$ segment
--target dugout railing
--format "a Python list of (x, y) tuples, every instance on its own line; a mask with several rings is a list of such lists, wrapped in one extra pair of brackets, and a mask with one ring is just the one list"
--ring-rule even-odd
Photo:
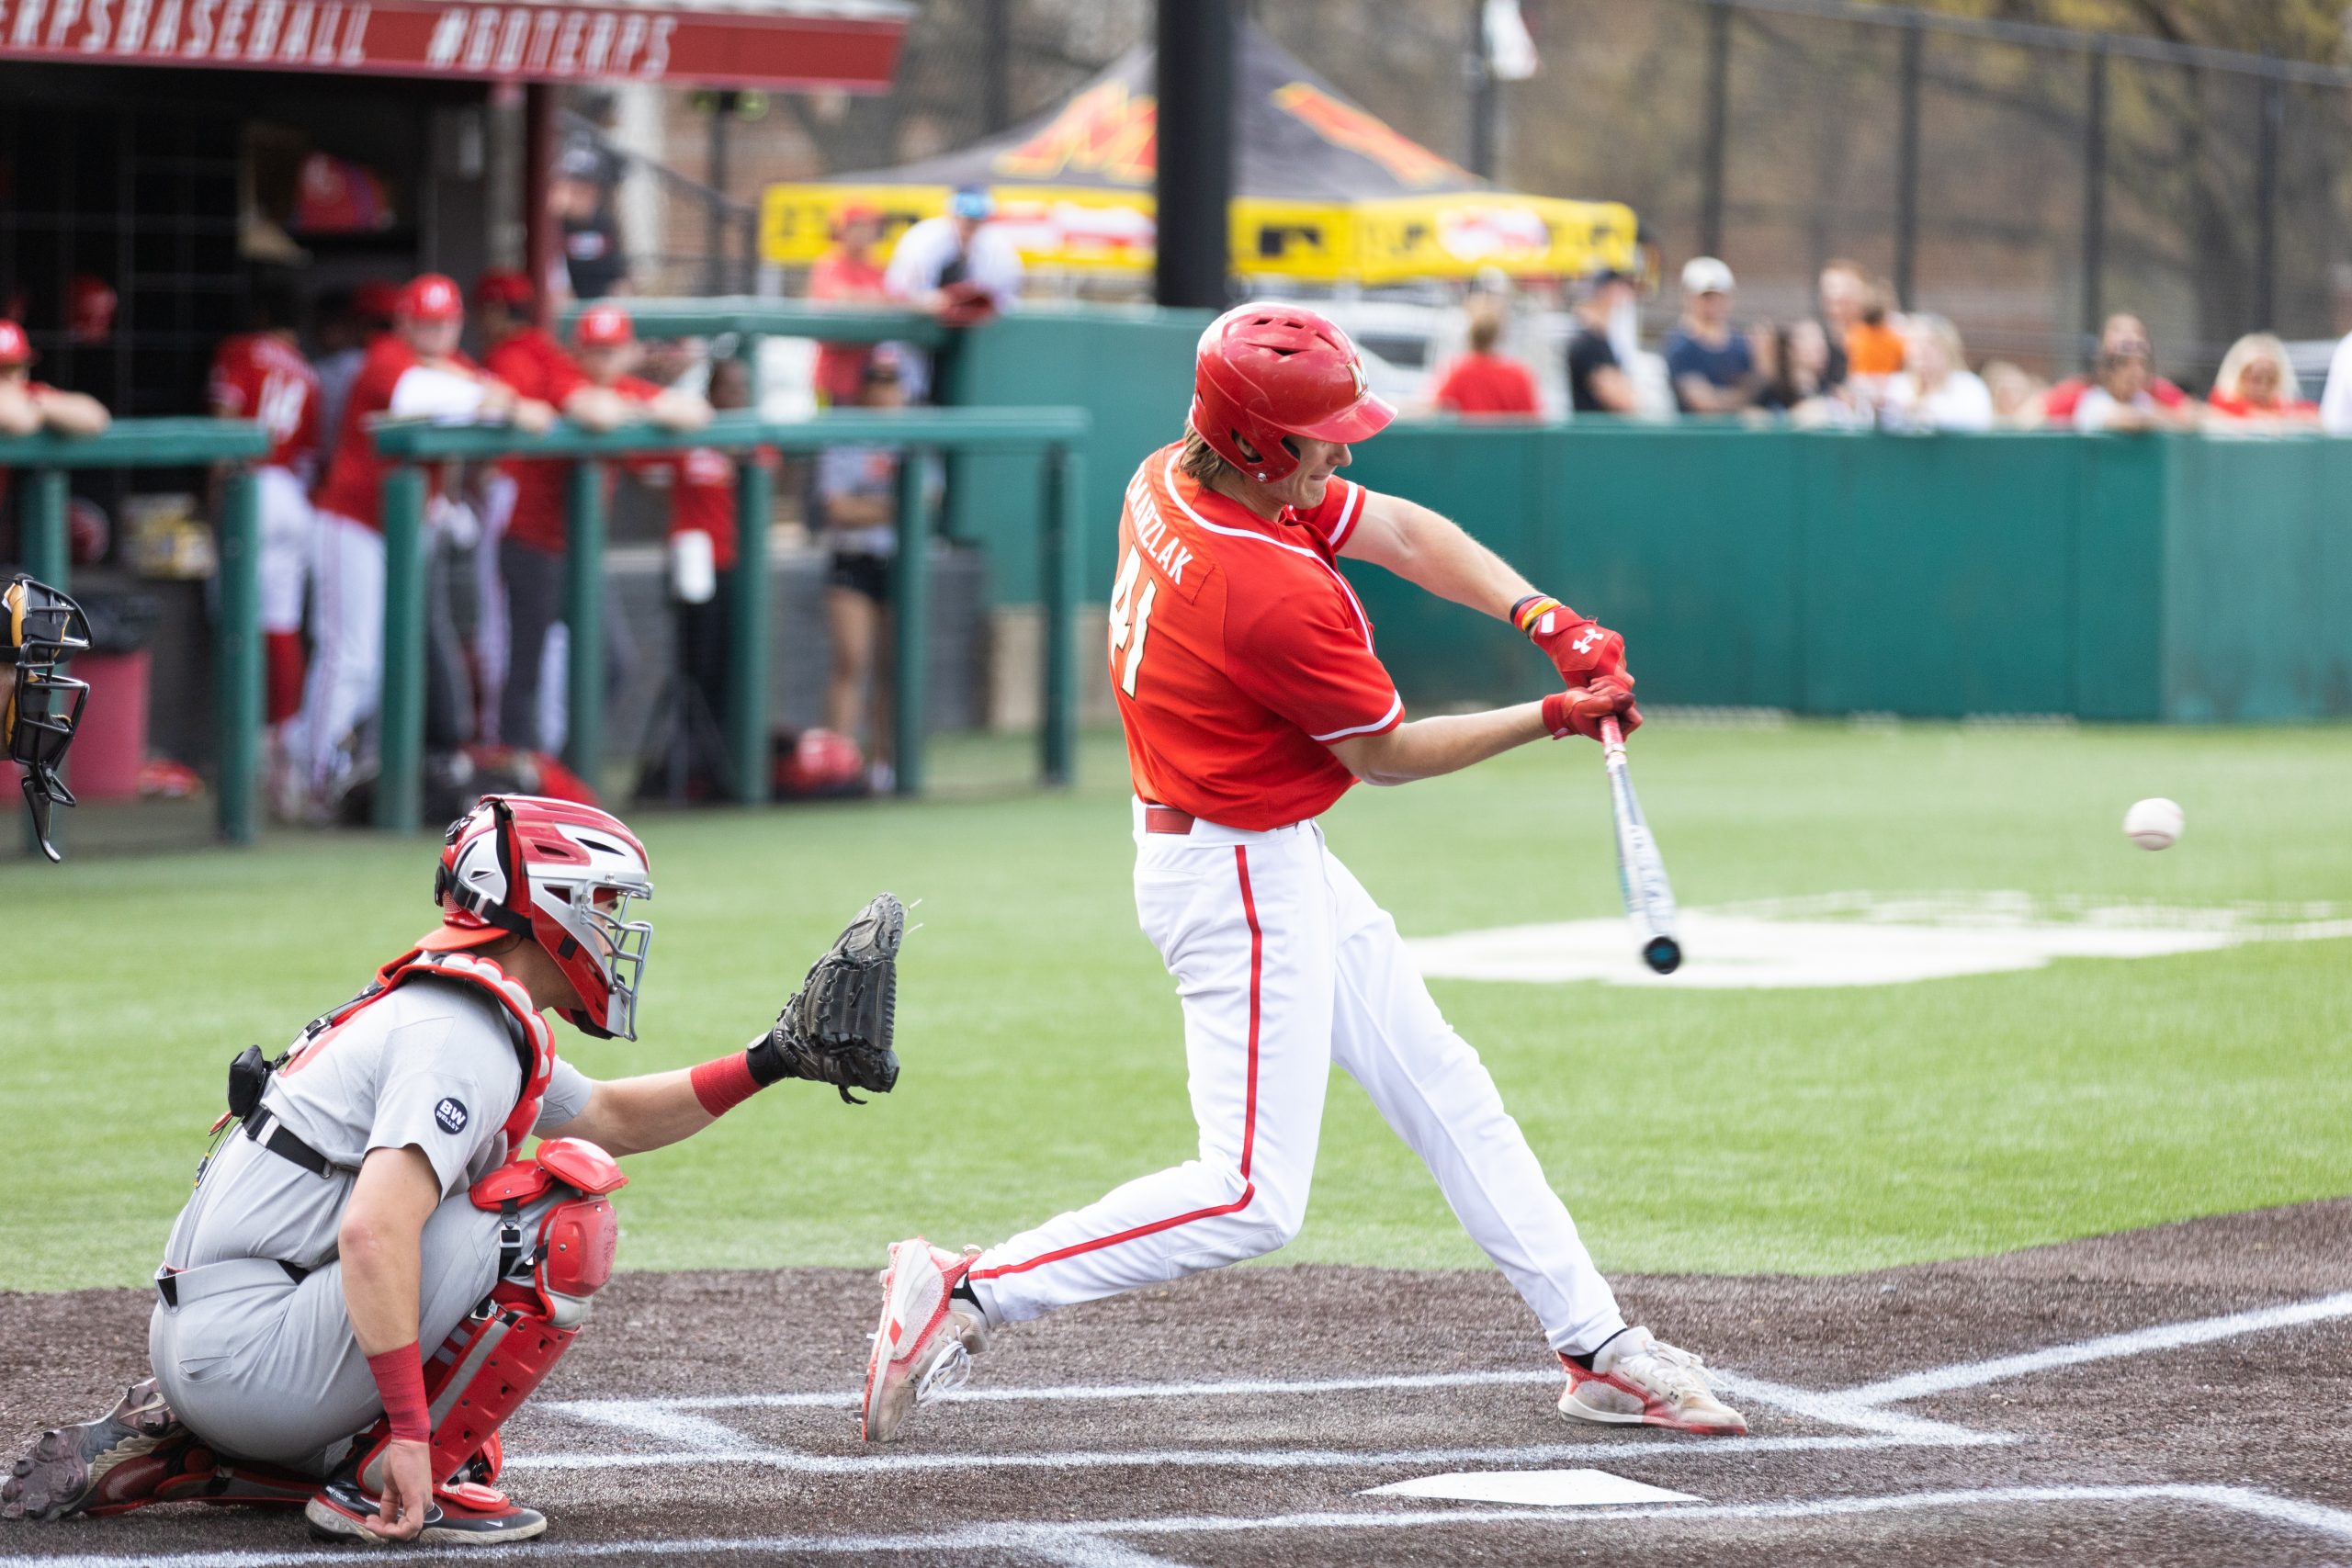
[[(734, 799), (758, 805), (769, 799), (769, 542), (773, 491), (760, 452), (811, 452), (840, 446), (887, 446), (901, 452), (892, 592), (897, 685), (892, 711), (897, 793), (914, 795), (923, 790), (931, 525), (922, 453), (1036, 453), (1044, 477), (1037, 547), (1045, 626), (1038, 772), (1048, 785), (1070, 780), (1079, 684), (1072, 611), (1077, 601), (1088, 411), (1070, 407), (835, 411), (797, 421), (770, 422), (747, 410), (719, 413), (700, 429), (676, 433), (641, 423), (598, 434), (565, 423), (537, 437), (506, 427), (385, 423), (374, 431), (379, 452), (394, 463), (384, 479), (382, 513), (387, 555), (379, 775), (372, 810), (377, 828), (412, 831), (421, 816), (425, 677), (424, 464), (526, 457), (571, 461), (566, 503), (567, 762), (585, 779), (601, 777), (605, 724), (603, 592), (606, 525), (605, 464), (616, 459), (704, 447), (736, 455), (737, 548), (729, 625), (727, 711), (720, 721)], [(649, 302), (631, 307), (648, 334), (668, 335)], [(907, 319), (877, 312), (869, 330), (897, 338)], [(690, 325), (682, 332), (742, 329)]]
[(219, 597), (214, 627), (215, 724), (218, 739), (217, 822), (221, 838), (237, 844), (254, 840), (259, 827), (259, 777), (264, 701), (260, 623), (259, 508), (251, 462), (267, 454), (270, 437), (257, 422), (194, 417), (118, 420), (103, 434), (78, 437), (48, 431), (28, 436), (0, 436), (0, 469), (20, 474), (16, 504), (22, 570), (70, 593), (72, 568), (68, 529), (70, 471), (197, 468), (231, 463), (218, 536)]

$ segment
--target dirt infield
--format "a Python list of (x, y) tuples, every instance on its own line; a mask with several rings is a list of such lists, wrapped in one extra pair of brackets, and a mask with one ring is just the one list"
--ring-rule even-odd
[[(936, 1562), (960, 1564), (1202, 1564), (1608, 1561), (1667, 1550), (1780, 1563), (2317, 1563), (2352, 1560), (2352, 1200), (2200, 1221), (1984, 1259), (1830, 1279), (1634, 1277), (1620, 1282), (1628, 1313), (1725, 1369), (1752, 1434), (1724, 1441), (1568, 1425), (1552, 1411), (1558, 1385), (1522, 1308), (1497, 1276), (1316, 1268), (1241, 1269), (1065, 1314), (1002, 1335), (966, 1394), (920, 1412), (902, 1444), (872, 1451), (856, 1441), (854, 1396), (876, 1294), (869, 1272), (627, 1275), (608, 1289), (579, 1348), (511, 1430), (509, 1487), (555, 1519), (548, 1537), (516, 1552), (598, 1562)], [(0, 1438), (108, 1400), (140, 1360), (148, 1303), (132, 1292), (0, 1296)], [(0, 1528), (0, 1555), (87, 1563), (268, 1563), (350, 1554), (311, 1546), (295, 1518), (176, 1507), (111, 1520)], [(1447, 1473), (1593, 1469), (1689, 1499), (1570, 1507), (1362, 1495), (1373, 1488)]]

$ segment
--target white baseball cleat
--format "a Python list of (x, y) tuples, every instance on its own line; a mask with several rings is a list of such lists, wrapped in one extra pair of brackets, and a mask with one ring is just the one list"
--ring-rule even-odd
[(970, 1355), (987, 1348), (986, 1323), (978, 1313), (951, 1295), (979, 1253), (975, 1247), (959, 1257), (915, 1237), (891, 1245), (889, 1266), (880, 1273), (884, 1301), (870, 1355), (863, 1398), (862, 1435), (866, 1441), (890, 1442), (915, 1405), (962, 1384), (970, 1375)]
[(1569, 1381), (1557, 1404), (1563, 1416), (1607, 1424), (1646, 1424), (1702, 1435), (1742, 1436), (1747, 1429), (1744, 1416), (1717, 1399), (1711, 1386), (1713, 1380), (1700, 1356), (1659, 1341), (1644, 1326), (1621, 1331), (1600, 1348), (1589, 1371), (1561, 1356)]

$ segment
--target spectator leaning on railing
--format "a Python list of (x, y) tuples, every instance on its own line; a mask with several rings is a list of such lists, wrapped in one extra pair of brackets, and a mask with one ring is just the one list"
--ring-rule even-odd
[(69, 434), (86, 435), (105, 432), (112, 419), (107, 410), (96, 399), (81, 393), (67, 391), (30, 379), (30, 367), (36, 356), (21, 326), (14, 321), (0, 319), (0, 434), (24, 435), (49, 429)]
[(2194, 415), (2185, 409), (2169, 408), (2154, 396), (2147, 356), (2132, 352), (2103, 353), (2096, 367), (2096, 378), (2075, 401), (2071, 424), (2079, 431), (2134, 432), (2185, 427), (2192, 423)]
[[(500, 738), (504, 744), (548, 751), (557, 750), (565, 699), (565, 667), (548, 655), (550, 633), (563, 622), (565, 563), (569, 544), (569, 521), (564, 494), (569, 462), (533, 459), (534, 468), (554, 471), (546, 506), (526, 511), (520, 500), (500, 554), (513, 649), (501, 704)], [(638, 353), (632, 321), (622, 305), (607, 300), (592, 305), (579, 315), (573, 328), (574, 362), (562, 406), (572, 421), (593, 430), (608, 430), (637, 417), (672, 430), (694, 430), (708, 421), (711, 409), (700, 396), (657, 386), (628, 374)], [(632, 659), (626, 624), (608, 578), (605, 615), (605, 674), (608, 690), (623, 684)]]
[(2225, 356), (2207, 401), (2211, 417), (2223, 427), (2246, 424), (2312, 428), (2319, 423), (2319, 405), (2301, 399), (2301, 387), (2283, 344), (2272, 333), (2257, 333), (2240, 337)]
[(1748, 342), (1731, 327), (1731, 315), (1735, 280), (1729, 265), (1711, 255), (1692, 258), (1682, 269), (1683, 312), (1679, 325), (1668, 337), (1663, 349), (1678, 407), (1685, 413), (1724, 413), (1743, 412), (1753, 404), (1758, 383)]
[[(550, 458), (502, 458), (483, 485), (483, 544), (477, 556), (481, 608), (476, 651), (483, 690), (482, 738), (530, 750), (543, 750), (539, 720), (543, 645), (561, 592), (562, 559), (568, 525), (564, 502), (569, 463)], [(472, 301), (489, 372), (526, 397), (541, 401), (590, 430), (609, 430), (628, 415), (626, 401), (608, 390), (597, 389), (555, 336), (538, 324), (537, 291), (524, 273), (490, 268), (476, 278)]]
[(1904, 348), (1905, 368), (1886, 378), (1883, 407), (1884, 422), (1892, 427), (1919, 431), (1984, 431), (1994, 427), (1992, 395), (1985, 382), (1967, 368), (1963, 344), (1955, 326), (1943, 316), (1922, 313), (1906, 318)]
[(2048, 388), (2041, 379), (2007, 359), (1988, 361), (1982, 373), (1991, 398), (1996, 428), (2007, 429), (2033, 429), (2041, 427), (2046, 421), (2045, 403)]
[[(2146, 369), (2144, 393), (2157, 408), (2168, 411), (2187, 411), (2190, 399), (2178, 386), (2154, 372), (2153, 342), (2142, 318), (2127, 311), (2111, 314), (2102, 325), (2098, 349), (2100, 361), (2111, 355), (2137, 356)], [(2046, 422), (2052, 425), (2074, 424), (2077, 402), (2097, 381), (2096, 374), (2070, 378), (2052, 387), (2044, 399)]]
[[(884, 276), (887, 294), (951, 327), (971, 326), (1015, 307), (1025, 269), (1007, 232), (990, 223), (997, 209), (992, 194), (984, 186), (967, 185), (952, 193), (947, 213), (915, 223), (899, 237)], [(924, 355), (904, 353), (901, 368), (910, 401), (923, 401), (930, 394), (930, 364)]]
[[(112, 422), (108, 411), (98, 400), (85, 394), (62, 390), (30, 379), (30, 369), (35, 355), (22, 328), (16, 321), (0, 318), (0, 435), (29, 435), (47, 429), (75, 436), (103, 433)], [(6, 500), (9, 476), (7, 468), (0, 466), (0, 502)]]

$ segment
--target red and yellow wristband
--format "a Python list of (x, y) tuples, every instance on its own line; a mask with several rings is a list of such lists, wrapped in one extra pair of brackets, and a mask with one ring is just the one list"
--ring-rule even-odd
[(1533, 593), (1518, 600), (1511, 607), (1510, 618), (1514, 626), (1525, 635), (1533, 637), (1538, 635), (1537, 628), (1544, 616), (1554, 611), (1564, 611), (1569, 620), (1577, 619), (1574, 612), (1559, 601), (1548, 595)]

